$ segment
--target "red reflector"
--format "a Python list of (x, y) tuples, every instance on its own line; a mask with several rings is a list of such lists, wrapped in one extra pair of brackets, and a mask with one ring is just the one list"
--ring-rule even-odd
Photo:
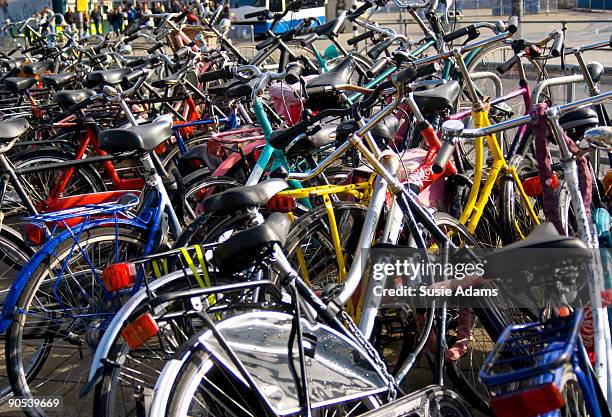
[(565, 404), (562, 394), (554, 383), (551, 383), (534, 387), (497, 397), (491, 398), (491, 408), (497, 417), (513, 417), (517, 416), (526, 417), (532, 417), (559, 409)]
[[(542, 196), (543, 192), (539, 176), (535, 176), (530, 178), (529, 178), (522, 181), (523, 188), (528, 196), (535, 197)], [(558, 187), (558, 178), (556, 174), (557, 173), (553, 173), (551, 186), (555, 189)]]
[(46, 228), (43, 224), (33, 223), (25, 223), (21, 225), (21, 229), (22, 235), (27, 244), (33, 246), (38, 246), (46, 242), (48, 238)]
[(130, 287), (134, 284), (136, 277), (136, 266), (132, 263), (118, 263), (107, 266), (102, 273), (102, 280), (106, 288), (109, 292), (113, 292), (119, 290)]
[(275, 195), (268, 201), (267, 206), (270, 211), (277, 212), (287, 213), (295, 211), (296, 206), (296, 202), (294, 198), (289, 196), (279, 195)]
[(131, 350), (136, 349), (152, 337), (156, 335), (159, 330), (158, 326), (151, 314), (147, 312), (138, 317), (134, 321), (123, 328), (121, 332), (123, 338)]

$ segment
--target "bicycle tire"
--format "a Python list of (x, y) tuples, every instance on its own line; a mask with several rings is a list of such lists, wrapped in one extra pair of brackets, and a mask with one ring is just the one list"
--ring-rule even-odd
[[(180, 340), (172, 339), (173, 335), (178, 339), (177, 332), (169, 332), (169, 342), (165, 344), (162, 353), (157, 351), (159, 342), (157, 338), (152, 338), (137, 349), (135, 358), (131, 359), (130, 351), (119, 332), (113, 342), (109, 354), (105, 357), (106, 363), (122, 364), (118, 366), (105, 366), (102, 378), (95, 388), (93, 413), (94, 417), (118, 417), (137, 416), (139, 411), (137, 394), (148, 389), (153, 389), (165, 361), (159, 359), (163, 354), (169, 357), (172, 353), (169, 349), (173, 347), (181, 347)], [(193, 275), (191, 271), (187, 270), (160, 286), (151, 286), (155, 296), (165, 293), (198, 288), (198, 284), (192, 279)], [(131, 318), (136, 318), (143, 313), (149, 312), (150, 308), (145, 298), (130, 315)], [(182, 325), (182, 335), (186, 339), (194, 334)], [(219, 285), (232, 283), (229, 281), (219, 282), (215, 281), (210, 285)], [(164, 337), (166, 332), (160, 332), (158, 337)], [(130, 381), (135, 385), (130, 393)], [(159, 323), (167, 328), (169, 323)], [(156, 308), (167, 308), (165, 304)], [(132, 320), (128, 318), (124, 323), (128, 323)], [(124, 407), (122, 412), (116, 408)]]
[[(25, 323), (27, 315), (18, 312), (31, 312), (33, 299), (41, 300), (45, 298), (44, 289), (39, 293), (44, 282), (50, 283), (49, 272), (51, 267), (59, 261), (65, 260), (74, 243), (67, 240), (59, 243), (53, 256), (45, 257), (30, 276), (16, 304), (17, 308), (12, 324), (7, 330), (5, 337), (5, 350), (8, 354), (6, 359), (7, 371), (14, 394), (26, 397), (34, 395), (30, 382), (40, 374), (50, 357), (53, 346), (52, 341), (58, 338), (57, 334), (48, 333), (53, 331), (50, 326), (40, 337), (43, 344), (40, 353), (37, 349), (31, 362), (25, 367), (23, 338)], [(132, 245), (139, 253), (146, 245), (146, 231), (122, 225), (117, 228), (113, 227), (102, 227), (89, 229), (82, 232), (79, 237), (79, 244), (83, 247), (91, 248), (91, 245), (97, 242), (109, 242), (114, 249), (116, 241)], [(82, 326), (85, 337), (96, 337), (95, 322), (89, 330), (87, 321)], [(29, 416), (44, 416), (47, 414), (41, 409), (28, 409), (23, 412)], [(56, 368), (51, 363), (48, 376), (53, 375), (57, 378)], [(61, 391), (61, 386), (57, 391), (50, 393), (47, 386), (43, 395), (51, 395)], [(96, 285), (100, 284), (95, 280), (91, 280), (92, 295)], [(76, 343), (78, 334), (73, 334), (69, 343)], [(59, 316), (53, 316), (54, 326), (58, 326)], [(66, 338), (77, 330), (73, 329), (62, 337)], [(71, 404), (70, 407), (78, 407), (80, 404)], [(64, 296), (62, 300), (64, 304), (67, 300)], [(101, 264), (96, 267), (101, 268), (105, 264)], [(77, 366), (83, 363), (76, 361)], [(85, 331), (94, 332), (90, 335)], [(80, 350), (79, 357), (84, 352)], [(131, 255), (137, 256), (138, 252)]]

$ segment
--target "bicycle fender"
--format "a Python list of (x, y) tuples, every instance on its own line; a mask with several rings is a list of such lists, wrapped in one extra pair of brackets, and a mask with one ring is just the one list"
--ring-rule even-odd
[[(112, 344), (131, 315), (148, 297), (147, 288), (142, 288), (132, 296), (131, 296), (111, 320), (98, 344), (92, 359), (87, 381), (80, 393), (81, 397), (85, 396), (97, 383), (102, 376), (104, 365), (103, 361), (109, 354)], [(176, 280), (184, 278), (184, 272), (181, 270), (163, 276), (150, 282), (149, 287), (150, 291), (155, 292), (160, 288)]]
[[(31, 275), (42, 261), (58, 247), (58, 245), (67, 240), (72, 238), (74, 230), (66, 230), (61, 233), (44, 244), (21, 270), (13, 282), (3, 303), (2, 310), (0, 317), (0, 334), (4, 334), (12, 323), (17, 301), (18, 301)], [(103, 219), (101, 220), (93, 221), (83, 227), (82, 231), (86, 231), (109, 223), (109, 219)], [(118, 218), (116, 223), (137, 226), (133, 221)], [(112, 224), (115, 225), (115, 220), (112, 220)]]

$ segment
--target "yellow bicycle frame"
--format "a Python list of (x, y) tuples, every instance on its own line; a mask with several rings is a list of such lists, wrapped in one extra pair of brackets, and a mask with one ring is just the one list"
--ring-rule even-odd
[[(493, 157), (493, 162), (488, 173), (486, 181), (481, 192), (481, 183), (483, 175), (484, 157), (484, 137), (479, 137), (475, 139), (475, 166), (473, 184), (470, 191), (466, 205), (459, 219), (460, 223), (466, 226), (473, 235), (492, 192), (494, 186), (500, 175), (510, 175), (517, 186), (521, 197), (528, 209), (529, 215), (531, 219), (535, 224), (539, 224), (539, 220), (527, 195), (525, 192), (517, 172), (516, 167), (508, 164), (495, 134), (486, 136), (487, 145)], [(491, 125), (488, 115), (487, 108), (473, 110), (472, 115), (474, 122), (476, 128), (486, 127)], [(526, 234), (521, 231), (517, 222), (515, 220), (515, 226), (522, 239)]]

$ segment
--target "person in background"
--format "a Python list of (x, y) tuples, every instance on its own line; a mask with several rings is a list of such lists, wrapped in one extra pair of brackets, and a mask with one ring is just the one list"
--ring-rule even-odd
[(135, 8), (134, 8), (132, 4), (129, 4), (128, 6), (127, 13), (127, 17), (128, 25), (132, 23), (137, 17), (137, 12)]
[(48, 6), (45, 6), (41, 14), (42, 25), (41, 26), (41, 34), (45, 35), (51, 33), (55, 33), (55, 21), (53, 12), (49, 8)]
[(114, 32), (117, 36), (120, 34), (120, 30), (122, 18), (122, 14), (119, 8), (119, 6), (115, 6), (113, 10), (109, 15), (108, 19), (111, 26)]
[(171, 12), (174, 13), (181, 13), (181, 7), (180, 3), (176, 0), (172, 3)]
[(96, 5), (91, 13), (91, 19), (94, 24), (95, 28), (95, 34), (101, 35), (102, 34), (100, 26), (102, 18), (102, 16), (99, 5)]
[(86, 31), (86, 25), (84, 24), (83, 13), (81, 12), (76, 12), (74, 16), (75, 23), (76, 29), (79, 35), (85, 31)]
[[(66, 24), (72, 29), (70, 30), (74, 30), (76, 29), (75, 20), (75, 15), (70, 7), (68, 7), (66, 12), (64, 13), (64, 17)], [(78, 33), (80, 34), (80, 30)]]
[(83, 22), (83, 32), (88, 33), (88, 30), (90, 22), (90, 17), (88, 12), (87, 11), (83, 11), (81, 14)]

